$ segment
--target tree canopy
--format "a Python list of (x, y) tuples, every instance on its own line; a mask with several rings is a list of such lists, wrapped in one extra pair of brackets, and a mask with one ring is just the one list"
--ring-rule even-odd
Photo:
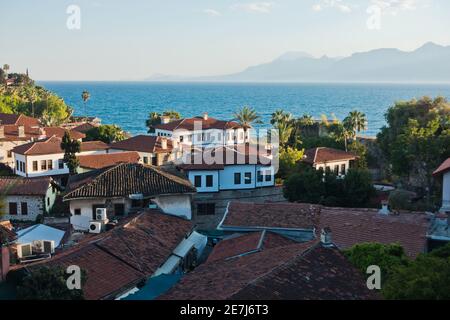
[(64, 151), (64, 155), (63, 160), (66, 164), (69, 169), (70, 174), (75, 174), (76, 170), (79, 165), (79, 161), (77, 157), (76, 158), (76, 154), (80, 152), (81, 148), (81, 143), (78, 141), (70, 137), (70, 133), (66, 130), (62, 139), (61, 145), (61, 149), (65, 150)]
[(101, 125), (91, 129), (86, 132), (86, 141), (102, 141), (108, 144), (113, 142), (120, 141), (124, 140), (126, 137), (124, 132), (119, 126), (115, 125)]

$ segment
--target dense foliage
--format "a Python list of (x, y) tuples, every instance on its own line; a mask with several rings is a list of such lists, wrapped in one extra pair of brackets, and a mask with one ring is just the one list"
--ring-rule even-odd
[[(30, 116), (34, 116), (41, 119), (42, 123), (47, 126), (56, 126), (64, 122), (69, 118), (73, 111), (70, 107), (68, 107), (60, 97), (42, 87), (35, 85), (33, 80), (24, 74), (9, 74), (8, 77), (16, 80), (15, 84), (10, 86), (0, 85), (0, 113), (23, 113)], [(3, 77), (6, 75), (3, 70)]]
[(86, 136), (85, 140), (90, 141), (102, 141), (109, 144), (110, 143), (123, 140), (126, 138), (124, 131), (120, 127), (116, 125), (101, 125), (91, 129), (86, 132)]
[(330, 206), (353, 207), (366, 207), (374, 193), (374, 190), (370, 174), (365, 170), (353, 168), (349, 170), (344, 178), (337, 177), (334, 173), (328, 172), (324, 174), (322, 170), (317, 170), (308, 166), (300, 166), (298, 172), (291, 175), (284, 181), (284, 195), (290, 202), (301, 202), (319, 204)]
[[(33, 272), (25, 276), (17, 288), (17, 298), (21, 300), (83, 300), (84, 298), (83, 291), (75, 289), (71, 290), (68, 289), (66, 282), (69, 276), (62, 267), (56, 267), (52, 268), (46, 267), (40, 267), (40, 268), (33, 270)], [(85, 281), (85, 276), (82, 271), (82, 285)]]
[(391, 165), (393, 174), (403, 178), (406, 182), (418, 187), (421, 187), (428, 192), (433, 190), (434, 184), (432, 173), (446, 158), (450, 157), (450, 105), (445, 98), (439, 97), (433, 100), (427, 96), (420, 99), (402, 102), (398, 102), (386, 112), (387, 126), (383, 127), (377, 138), (384, 155)]
[(62, 139), (61, 145), (61, 149), (64, 150), (64, 155), (63, 160), (69, 169), (70, 174), (75, 174), (76, 170), (79, 165), (79, 161), (77, 157), (76, 158), (76, 154), (80, 152), (81, 148), (81, 144), (80, 142), (76, 140), (71, 138), (69, 133), (70, 132), (66, 131)]
[(182, 115), (178, 112), (173, 110), (168, 110), (161, 113), (163, 114), (156, 112), (150, 112), (149, 115), (148, 119), (146, 121), (146, 126), (148, 129), (148, 133), (152, 133), (155, 131), (154, 130), (153, 126), (161, 123), (162, 117), (170, 117), (170, 119), (175, 120), (181, 119)]

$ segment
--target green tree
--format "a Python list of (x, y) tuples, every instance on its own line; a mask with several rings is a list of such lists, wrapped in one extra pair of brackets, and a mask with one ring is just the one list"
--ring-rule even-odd
[(101, 125), (91, 129), (86, 132), (86, 141), (97, 141), (99, 140), (109, 144), (110, 143), (123, 140), (126, 138), (123, 130), (119, 126), (115, 125)]
[(281, 148), (287, 147), (288, 142), (292, 135), (294, 128), (294, 120), (292, 114), (285, 112), (281, 110), (277, 110), (272, 114), (271, 123), (278, 132), (279, 142)]
[(304, 167), (300, 172), (293, 174), (287, 178), (284, 182), (283, 193), (286, 198), (287, 199), (292, 202), (316, 203), (320, 203), (323, 198), (324, 192), (325, 194), (323, 179), (323, 172), (314, 169), (309, 167)]
[(279, 156), (279, 170), (277, 176), (280, 178), (284, 179), (295, 172), (297, 167), (299, 163), (302, 159), (304, 154), (304, 150), (299, 150), (289, 147), (281, 150)]
[(169, 110), (165, 111), (161, 114), (157, 112), (150, 112), (149, 115), (148, 119), (146, 121), (146, 126), (148, 129), (147, 133), (154, 133), (154, 126), (160, 124), (161, 122), (161, 117), (164, 116), (168, 117), (172, 120), (178, 120), (182, 118), (182, 116), (179, 112), (172, 110)]
[(81, 97), (83, 101), (84, 107), (84, 113), (86, 118), (87, 116), (87, 110), (86, 105), (87, 107), (87, 102), (90, 98), (91, 97), (90, 93), (86, 90), (85, 89), (82, 93)]
[(352, 132), (353, 138), (358, 133), (367, 129), (367, 119), (365, 114), (359, 111), (355, 110), (350, 112), (348, 116), (344, 119), (343, 123), (346, 128), (348, 131)]
[(37, 95), (36, 92), (33, 87), (29, 86), (27, 88), (26, 86), (25, 92), (27, 99), (31, 106), (31, 116), (34, 117), (35, 115), (35, 103), (37, 99)]
[(348, 151), (353, 153), (354, 154), (358, 157), (355, 161), (355, 164), (357, 168), (363, 169), (367, 169), (367, 153), (368, 151), (366, 146), (357, 140), (353, 140), (348, 146)]
[(257, 113), (256, 110), (247, 106), (245, 106), (241, 108), (241, 109), (234, 113), (234, 120), (236, 121), (243, 127), (245, 139), (249, 139), (247, 137), (247, 132), (252, 126), (252, 124), (258, 124), (262, 123), (261, 118)]
[(373, 185), (372, 178), (368, 171), (363, 169), (352, 168), (348, 170), (348, 171), (343, 180), (344, 185), (345, 203), (345, 207), (367, 207), (367, 206), (375, 192)]
[(67, 130), (62, 139), (61, 145), (61, 149), (65, 150), (64, 151), (64, 155), (63, 160), (66, 164), (69, 169), (70, 174), (76, 174), (76, 170), (79, 165), (79, 161), (77, 157), (76, 158), (76, 154), (80, 152), (81, 148), (81, 144), (78, 140), (71, 139), (70, 134)]
[[(66, 282), (70, 275), (66, 273), (64, 267), (40, 267), (35, 269), (34, 269), (26, 276), (22, 280), (17, 289), (17, 298), (20, 300), (84, 300), (84, 294), (82, 289), (74, 289), (72, 290), (68, 289)], [(85, 272), (82, 271), (82, 278), (81, 280), (82, 288), (86, 280)]]

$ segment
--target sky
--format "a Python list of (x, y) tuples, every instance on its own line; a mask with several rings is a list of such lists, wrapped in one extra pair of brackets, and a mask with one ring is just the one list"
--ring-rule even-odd
[(284, 53), (292, 51), (303, 51), (318, 57), (323, 56), (340, 57), (379, 48), (398, 48), (402, 50), (411, 51), (430, 41), (443, 45), (450, 45), (450, 0), (248, 0), (70, 0), (20, 0), (8, 1), (0, 0), (0, 64), (9, 63), (11, 71), (24, 72), (28, 67), (31, 77), (37, 80), (140, 80), (156, 74), (187, 76), (206, 76), (228, 74), (241, 71), (250, 66), (271, 61)]

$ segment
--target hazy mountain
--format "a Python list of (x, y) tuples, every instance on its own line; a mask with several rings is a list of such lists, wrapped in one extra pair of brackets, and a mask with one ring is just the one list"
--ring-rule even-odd
[(355, 54), (345, 58), (330, 58), (326, 56), (320, 58), (316, 58), (304, 52), (288, 52), (271, 62), (250, 67), (241, 72), (223, 76), (207, 77), (185, 78), (165, 76), (159, 78), (167, 80), (152, 80), (156, 81), (171, 81), (175, 79), (181, 81), (231, 81), (280, 82), (450, 82), (450, 46), (442, 46), (430, 42), (411, 52), (402, 51), (397, 49), (379, 49)]

